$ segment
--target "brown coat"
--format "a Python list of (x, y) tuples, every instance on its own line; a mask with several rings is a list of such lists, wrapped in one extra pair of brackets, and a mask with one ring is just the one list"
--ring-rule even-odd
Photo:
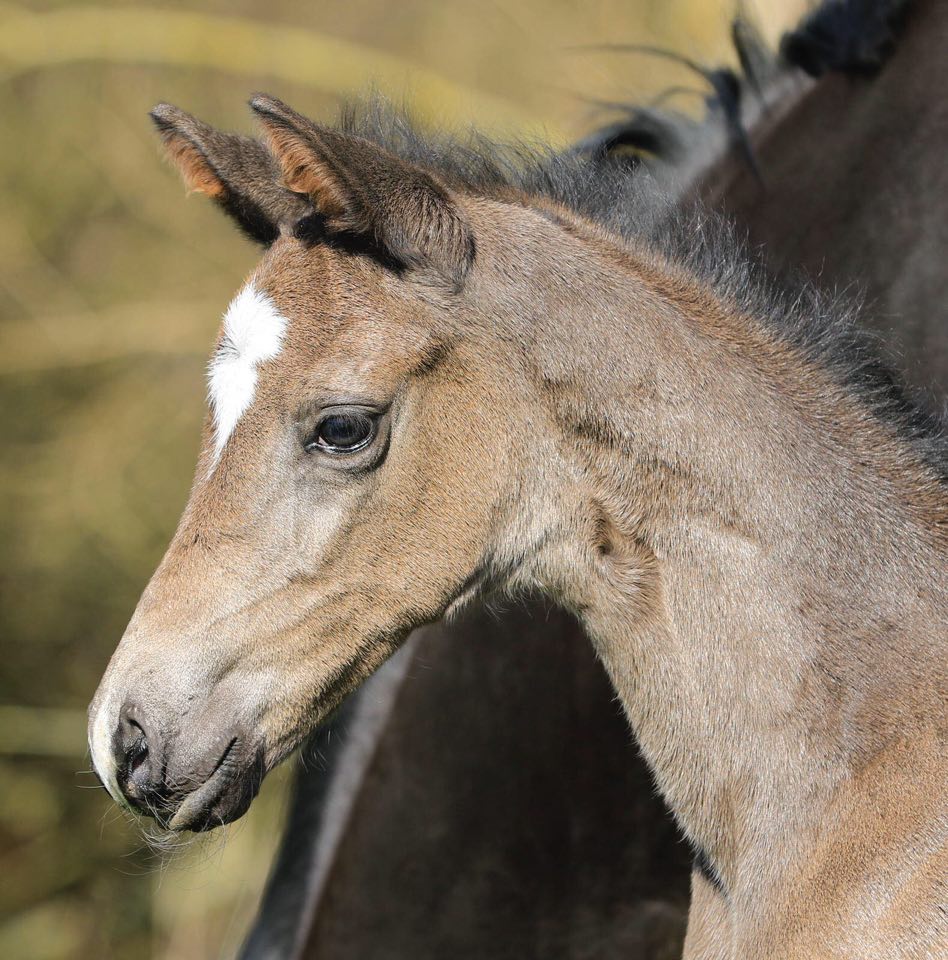
[[(641, 764), (606, 695), (592, 693), (606, 681), (578, 629), (559, 613), (551, 621), (542, 608), (525, 617), (514, 608), (495, 614), (474, 610), (463, 624), (430, 627), (415, 638), (393, 682), (396, 698), (368, 755), (366, 772), (351, 801), (361, 813), (341, 825), (341, 845), (319, 855), (322, 882), (316, 890), (305, 883), (317, 846), (300, 845), (301, 827), (290, 828), (260, 917), (244, 951), (247, 958), (278, 956), (282, 944), (308, 936), (305, 956), (369, 957), (384, 944), (385, 957), (459, 956), (675, 957), (690, 854), (652, 794), (632, 779)], [(829, 285), (866, 287), (871, 308), (866, 313), (912, 384), (944, 394), (948, 380), (948, 274), (943, 267), (948, 200), (942, 156), (948, 132), (943, 99), (929, 95), (941, 85), (947, 10), (930, 1), (912, 17), (891, 61), (879, 75), (867, 79), (834, 72), (813, 83), (798, 75), (777, 107), (752, 133), (764, 187), (734, 152), (701, 175), (699, 193), (744, 224), (775, 270), (805, 268)], [(568, 805), (550, 809), (548, 782), (564, 768), (564, 751), (576, 743), (597, 743), (574, 778)], [(535, 838), (533, 850), (556, 850), (565, 835), (589, 838), (545, 867), (497, 837), (507, 828)], [(526, 713), (566, 732), (530, 740), (528, 763), (507, 758), (522, 739), (522, 717)], [(293, 813), (310, 817), (323, 772), (302, 769)], [(461, 756), (438, 733), (443, 723), (462, 726), (470, 746)], [(458, 890), (459, 906), (445, 911), (445, 889)], [(496, 693), (474, 700), (463, 695), (469, 687)], [(609, 838), (632, 830), (635, 841), (616, 845)], [(370, 727), (356, 716), (344, 729)], [(475, 647), (466, 635), (473, 631), (483, 637)]]

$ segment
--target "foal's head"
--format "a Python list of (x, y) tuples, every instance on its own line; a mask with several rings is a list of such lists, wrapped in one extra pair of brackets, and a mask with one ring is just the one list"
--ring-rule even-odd
[(100, 686), (90, 712), (90, 739), (95, 766), (111, 794), (177, 828), (205, 829), (243, 814), (263, 777), (418, 625), (440, 618), (491, 580), (505, 578), (558, 536), (556, 528), (571, 511), (555, 508), (558, 453), (518, 344), (504, 320), (539, 308), (525, 303), (523, 278), (551, 269), (544, 258), (555, 219), (514, 194), (489, 197), (457, 189), (430, 171), (360, 137), (319, 127), (273, 99), (257, 98), (252, 104), (264, 127), (268, 144), (215, 131), (172, 107), (160, 106), (153, 115), (170, 155), (190, 188), (211, 195), (267, 252), (227, 310), (209, 368), (209, 413), (191, 496), (171, 545), (143, 596)]

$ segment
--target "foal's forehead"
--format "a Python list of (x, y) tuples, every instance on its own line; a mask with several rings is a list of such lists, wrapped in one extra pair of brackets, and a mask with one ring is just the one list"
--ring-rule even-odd
[(397, 281), (392, 282), (384, 270), (368, 258), (348, 253), (325, 244), (308, 244), (289, 238), (281, 238), (263, 257), (253, 274), (253, 281), (291, 321), (291, 329), (308, 328), (320, 333), (334, 334), (345, 328), (362, 323), (383, 320), (394, 323), (397, 317), (391, 302), (397, 294)]
[(269, 366), (274, 375), (324, 379), (340, 376), (347, 379), (359, 374), (389, 377), (414, 366), (419, 355), (428, 355), (434, 335), (430, 316), (411, 295), (406, 282), (369, 259), (324, 245), (308, 245), (287, 237), (273, 245), (255, 271), (250, 284), (286, 322), (278, 362)]
[(264, 293), (291, 322), (292, 328), (307, 327), (318, 333), (328, 327), (327, 333), (344, 322), (357, 320), (358, 314), (352, 307), (369, 300), (368, 290), (372, 285), (372, 277), (356, 263), (347, 263), (329, 248), (322, 245), (309, 246), (289, 238), (282, 238), (267, 251), (255, 270), (252, 279), (253, 284)]

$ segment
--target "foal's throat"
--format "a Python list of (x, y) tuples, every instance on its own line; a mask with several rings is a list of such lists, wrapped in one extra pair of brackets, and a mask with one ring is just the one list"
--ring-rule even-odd
[(552, 407), (604, 531), (589, 566), (576, 565), (575, 602), (623, 703), (660, 788), (685, 829), (726, 881), (750, 858), (768, 856), (775, 862), (806, 830), (816, 830), (839, 785), (896, 739), (907, 735), (937, 697), (932, 678), (945, 677), (941, 655), (948, 595), (943, 533), (945, 502), (925, 468), (890, 427), (789, 346), (768, 337), (765, 330), (708, 300), (701, 317), (647, 289), (619, 323), (596, 335), (595, 351), (613, 350), (624, 362), (591, 376), (592, 358), (577, 347), (573, 375), (563, 376)]

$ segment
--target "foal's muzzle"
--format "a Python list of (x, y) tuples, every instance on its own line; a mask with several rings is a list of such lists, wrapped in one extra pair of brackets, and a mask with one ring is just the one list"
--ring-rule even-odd
[(236, 727), (208, 736), (205, 743), (183, 742), (182, 732), (163, 733), (154, 719), (134, 703), (128, 702), (121, 708), (111, 742), (114, 784), (132, 808), (157, 820), (162, 826), (175, 830), (203, 831), (231, 822), (245, 813), (256, 794), (264, 775), (264, 756), (262, 745), (244, 730)]

